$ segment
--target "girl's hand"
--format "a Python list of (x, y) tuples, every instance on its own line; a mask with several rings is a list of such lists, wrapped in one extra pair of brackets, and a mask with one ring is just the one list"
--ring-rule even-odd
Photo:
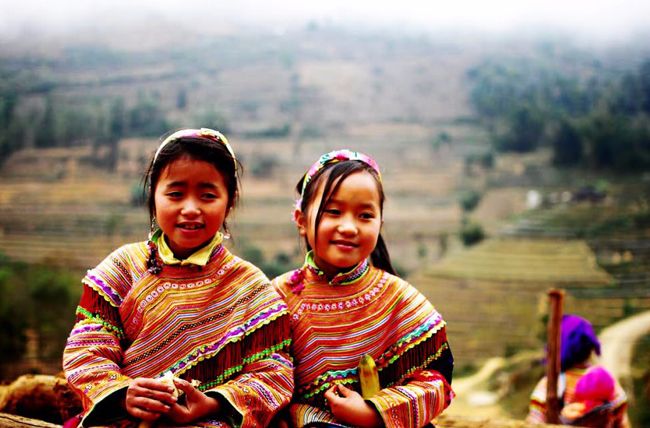
[(166, 416), (176, 424), (184, 424), (196, 421), (210, 414), (216, 413), (220, 410), (220, 406), (218, 400), (205, 394), (194, 387), (191, 383), (179, 378), (174, 378), (174, 382), (178, 389), (184, 392), (184, 404), (175, 403), (170, 409)]
[(339, 420), (347, 424), (365, 428), (369, 428), (382, 427), (384, 423), (376, 410), (364, 400), (360, 394), (342, 385), (334, 385), (326, 391), (324, 395), (328, 402), (332, 413)]
[(146, 421), (155, 421), (162, 415), (167, 413), (176, 402), (176, 398), (172, 395), (173, 391), (171, 387), (158, 380), (150, 378), (135, 378), (131, 383), (127, 389), (125, 403), (125, 408), (130, 415), (136, 418)]

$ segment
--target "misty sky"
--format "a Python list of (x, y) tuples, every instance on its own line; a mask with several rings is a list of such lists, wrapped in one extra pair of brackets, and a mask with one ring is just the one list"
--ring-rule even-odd
[(142, 13), (153, 13), (157, 16), (185, 21), (195, 19), (206, 22), (232, 21), (258, 25), (283, 26), (303, 23), (312, 20), (337, 24), (389, 25), (397, 29), (432, 30), (476, 30), (493, 32), (541, 29), (548, 32), (561, 31), (603, 39), (619, 39), (650, 30), (650, 0), (493, 0), (489, 1), (469, 0), (442, 1), (438, 0), (402, 0), (396, 1), (374, 0), (274, 0), (270, 1), (248, 0), (211, 1), (199, 0), (0, 0), (0, 34), (28, 29), (61, 30), (94, 21), (99, 25), (106, 16), (132, 18)]

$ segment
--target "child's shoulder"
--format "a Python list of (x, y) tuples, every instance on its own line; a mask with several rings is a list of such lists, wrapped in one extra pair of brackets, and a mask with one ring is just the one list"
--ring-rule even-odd
[(235, 255), (233, 255), (232, 263), (238, 266), (236, 270), (238, 274), (246, 273), (247, 275), (254, 276), (259, 281), (267, 283), (271, 283), (269, 279), (263, 271), (256, 265), (249, 261)]
[(381, 274), (376, 276), (379, 281), (391, 284), (392, 287), (396, 287), (400, 289), (410, 293), (421, 294), (419, 290), (412, 284), (398, 275), (390, 273), (378, 268), (373, 268)]
[(150, 250), (147, 241), (142, 241), (138, 242), (127, 243), (122, 245), (113, 251), (111, 253), (106, 259), (122, 259), (126, 258), (131, 260), (136, 259), (140, 259), (145, 262), (149, 256)]
[(93, 273), (113, 271), (117, 269), (121, 271), (125, 275), (130, 277), (135, 272), (140, 272), (146, 270), (147, 260), (150, 253), (147, 242), (136, 242), (125, 244), (114, 250), (109, 254), (98, 264), (92, 269)]

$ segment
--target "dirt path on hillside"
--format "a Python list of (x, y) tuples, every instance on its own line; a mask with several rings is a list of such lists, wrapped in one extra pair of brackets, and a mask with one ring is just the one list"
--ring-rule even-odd
[[(478, 372), (470, 376), (454, 379), (452, 384), (456, 397), (445, 413), (451, 415), (494, 418), (504, 418), (509, 416), (501, 407), (498, 402), (499, 396), (499, 392), (488, 391), (486, 386), (489, 379), (493, 377), (498, 370), (502, 369), (506, 362), (505, 358), (497, 357), (492, 357), (481, 368)], [(514, 363), (540, 357), (539, 352), (530, 351), (523, 352), (509, 359), (510, 363)]]
[(637, 341), (644, 335), (650, 333), (650, 311), (647, 311), (627, 318), (604, 329), (599, 336), (601, 343), (601, 354), (600, 363), (611, 372), (620, 381), (624, 388), (629, 386), (631, 374), (631, 365), (634, 347)]

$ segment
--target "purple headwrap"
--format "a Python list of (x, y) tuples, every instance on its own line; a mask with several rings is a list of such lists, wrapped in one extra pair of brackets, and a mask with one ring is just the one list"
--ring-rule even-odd
[(597, 355), (600, 355), (600, 343), (596, 335), (590, 322), (580, 316), (568, 314), (563, 316), (561, 323), (561, 370), (564, 371), (588, 359), (592, 351), (595, 351)]

